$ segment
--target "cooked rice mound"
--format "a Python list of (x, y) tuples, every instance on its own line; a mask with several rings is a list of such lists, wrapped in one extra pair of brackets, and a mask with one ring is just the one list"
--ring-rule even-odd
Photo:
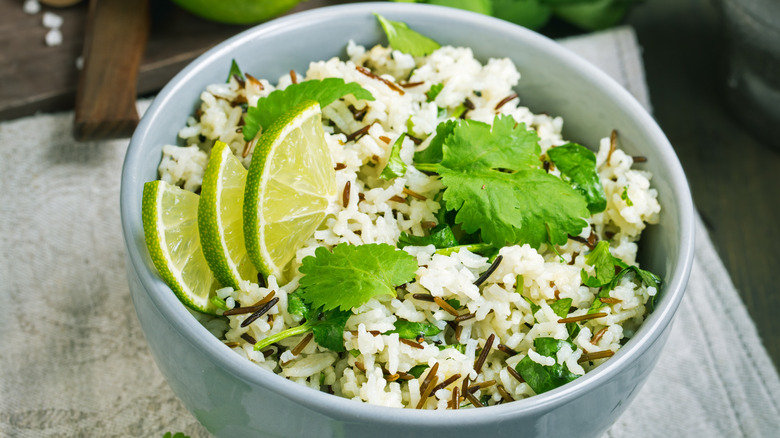
[[(549, 305), (562, 298), (572, 298), (571, 316), (585, 315), (599, 290), (582, 285), (580, 270), (593, 276), (593, 268), (584, 261), (590, 249), (584, 241), (594, 232), (599, 240), (609, 240), (612, 254), (629, 264), (636, 264), (637, 242), (647, 223), (656, 223), (660, 209), (649, 172), (632, 169), (633, 158), (616, 148), (611, 154), (609, 137), (600, 142), (596, 164), (607, 198), (607, 210), (590, 217), (578, 240), (570, 239), (555, 251), (545, 244), (538, 250), (526, 245), (501, 248), (502, 260), (493, 274), (479, 287), (473, 283), (491, 265), (486, 257), (463, 250), (448, 256), (436, 254), (433, 246), (404, 248), (419, 261), (415, 281), (398, 290), (397, 297), (383, 296), (354, 309), (344, 332), (345, 353), (333, 352), (311, 341), (296, 355), (291, 351), (306, 335), (287, 338), (263, 352), (254, 350), (246, 338), (261, 339), (300, 324), (300, 317), (287, 313), (287, 294), (296, 290), (301, 274), (281, 286), (274, 277), (267, 278), (267, 287), (245, 281), (239, 290), (221, 289), (217, 294), (231, 306), (255, 304), (273, 291), (280, 300), (268, 313), (244, 328), (239, 326), (249, 314), (204, 320), (204, 324), (240, 355), (269, 370), (298, 383), (347, 398), (384, 406), (415, 408), (420, 401), (422, 380), (436, 363), (438, 383), (458, 374), (457, 380), (431, 394), (422, 406), (427, 409), (447, 409), (455, 387), (461, 388), (464, 377), (472, 384), (487, 382), (487, 386), (472, 393), (476, 399), (489, 404), (536, 395), (529, 385), (514, 378), (508, 370), (525, 357), (543, 365), (564, 364), (574, 374), (582, 375), (608, 359), (579, 361), (584, 355), (617, 350), (631, 337), (646, 316), (648, 301), (657, 291), (626, 276), (609, 294), (617, 302), (598, 310), (607, 316), (583, 321), (574, 342), (576, 349), (565, 346), (553, 358), (537, 354), (532, 347), (536, 337), (569, 338), (567, 327)], [(340, 195), (332, 202), (325, 222), (296, 254), (295, 268), (319, 246), (332, 247), (343, 242), (358, 245), (372, 243), (396, 244), (401, 233), (425, 235), (424, 224), (435, 223), (440, 204), (432, 199), (444, 188), (439, 179), (414, 169), (412, 158), (416, 149), (426, 148), (440, 121), (438, 107), (453, 111), (468, 99), (474, 106), (464, 116), (491, 124), (496, 114), (510, 115), (538, 133), (542, 151), (567, 142), (561, 137), (562, 118), (533, 113), (514, 98), (494, 108), (512, 94), (521, 76), (509, 59), (490, 59), (483, 66), (468, 48), (443, 47), (426, 57), (416, 58), (378, 45), (369, 50), (350, 41), (347, 48), (348, 60), (333, 59), (311, 63), (306, 73), (295, 75), (298, 81), (334, 77), (358, 83), (377, 99), (372, 102), (360, 101), (349, 95), (323, 108), (323, 121), (340, 191), (348, 181), (352, 188), (345, 208)], [(285, 74), (275, 85), (262, 78), (211, 85), (201, 94), (201, 108), (178, 133), (188, 147), (165, 146), (159, 170), (162, 179), (197, 192), (210, 149), (217, 139), (227, 143), (247, 167), (252, 157), (240, 132), (243, 103), (254, 106), (259, 98), (291, 84), (295, 78)], [(408, 129), (408, 122), (423, 142), (418, 146), (407, 136), (400, 153), (408, 168), (406, 175), (390, 181), (379, 178), (394, 141)], [(430, 322), (442, 330), (439, 335), (424, 338), (420, 349), (399, 340), (398, 334), (386, 334), (399, 318), (414, 322)], [(413, 298), (412, 294), (425, 294), (461, 302), (460, 314), (473, 313), (474, 317), (454, 325), (454, 317), (436, 303)], [(396, 84), (415, 84), (401, 93), (355, 69), (360, 65)], [(475, 362), (491, 333), (496, 337), (479, 374), (474, 370)], [(426, 91), (439, 82), (445, 85), (433, 102), (427, 102)], [(348, 135), (369, 125), (368, 133), (348, 142)], [(416, 379), (408, 373), (421, 364), (429, 367)], [(534, 314), (524, 296), (540, 307)], [(460, 407), (472, 406), (467, 398)], [(361, 118), (353, 114), (366, 109)]]

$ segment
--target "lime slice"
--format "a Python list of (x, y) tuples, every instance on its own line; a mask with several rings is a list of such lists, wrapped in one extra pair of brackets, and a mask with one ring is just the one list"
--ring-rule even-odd
[(144, 185), (142, 204), (142, 216), (146, 242), (152, 261), (163, 279), (183, 303), (194, 310), (209, 314), (216, 314), (217, 309), (211, 301), (218, 284), (207, 263), (201, 248), (197, 221), (198, 195), (162, 181), (152, 181)]
[(265, 275), (272, 275), (285, 280), (285, 268), (305, 241), (310, 238), (325, 217), (328, 204), (336, 197), (335, 173), (322, 126), (320, 107), (317, 102), (309, 101), (301, 104), (275, 121), (261, 136), (253, 155), (247, 178), (244, 202), (244, 230), (247, 251), (254, 265)]
[(247, 171), (226, 144), (218, 140), (213, 148), (204, 174), (197, 214), (201, 243), (208, 266), (222, 285), (230, 286), (238, 290), (240, 280), (256, 281), (258, 272), (249, 258), (245, 246), (243, 224), (243, 201)]

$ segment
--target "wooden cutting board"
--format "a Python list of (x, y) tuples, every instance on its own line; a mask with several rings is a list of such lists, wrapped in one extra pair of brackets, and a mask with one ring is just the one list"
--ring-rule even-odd
[[(43, 7), (41, 12), (35, 15), (26, 15), (22, 9), (23, 1), (0, 1), (0, 120), (7, 120), (41, 112), (69, 110), (74, 107), (78, 77), (77, 60), (82, 54), (88, 8), (88, 2), (62, 9)], [(214, 23), (195, 16), (179, 8), (167, 0), (152, 0), (151, 5), (151, 30), (138, 77), (137, 92), (139, 96), (153, 94), (189, 62), (212, 46), (250, 27)], [(47, 30), (42, 24), (43, 11), (51, 11), (64, 18), (62, 45), (51, 47), (45, 46), (44, 39)], [(292, 12), (345, 2), (341, 1), (309, 0), (296, 7)]]

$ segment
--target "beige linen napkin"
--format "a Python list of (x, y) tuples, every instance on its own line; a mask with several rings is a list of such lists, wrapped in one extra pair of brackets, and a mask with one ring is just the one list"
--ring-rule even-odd
[[(0, 306), (0, 437), (118, 436), (161, 437), (166, 431), (183, 432), (194, 437), (209, 435), (179, 403), (153, 362), (132, 307), (125, 275), (118, 202), (121, 166), (128, 140), (76, 144), (70, 137), (73, 113), (60, 113), (0, 123)], [(634, 402), (606, 435), (610, 437), (776, 436), (779, 415), (780, 380), (761, 344), (755, 329), (703, 227), (698, 220), (696, 256), (687, 294), (660, 362)], [(631, 28), (622, 28), (565, 41), (568, 46), (611, 74), (647, 106), (648, 100), (638, 46)]]

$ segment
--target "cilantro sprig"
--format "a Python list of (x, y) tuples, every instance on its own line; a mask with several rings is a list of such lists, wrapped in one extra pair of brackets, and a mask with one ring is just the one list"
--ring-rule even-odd
[[(574, 380), (580, 376), (571, 372), (568, 368), (566, 364), (555, 364), (551, 366), (545, 366), (533, 361), (529, 356), (525, 356), (516, 366), (515, 369), (535, 392), (539, 394), (556, 388)], [(546, 337), (534, 338), (534, 347), (537, 353), (543, 356), (551, 357), (555, 358), (557, 353), (564, 345), (568, 345), (575, 351), (577, 347), (570, 341), (566, 340), (562, 340)]]
[(596, 168), (596, 156), (592, 151), (581, 145), (573, 143), (568, 143), (563, 145), (549, 149), (547, 153), (548, 158), (552, 161), (566, 179), (570, 181), (572, 187), (583, 195), (588, 203), (588, 209), (592, 215), (605, 210), (607, 203), (606, 196)]
[(342, 78), (326, 78), (322, 80), (310, 80), (290, 85), (282, 90), (275, 90), (265, 97), (259, 99), (256, 105), (248, 108), (245, 118), (245, 124), (241, 130), (246, 141), (252, 140), (261, 129), (267, 128), (278, 118), (304, 101), (309, 100), (317, 101), (322, 108), (347, 95), (351, 94), (358, 99), (371, 101), (375, 100), (372, 94), (354, 82), (346, 83)]
[(389, 180), (402, 176), (406, 173), (407, 167), (406, 163), (401, 159), (400, 152), (406, 133), (402, 133), (394, 143), (391, 149), (388, 161), (385, 167), (379, 176), (384, 179)]
[(387, 37), (390, 46), (394, 49), (413, 56), (426, 56), (441, 47), (439, 43), (409, 28), (407, 24), (402, 22), (389, 20), (382, 16), (374, 13), (378, 20)]
[[(540, 166), (538, 137), (535, 132), (518, 123), (510, 116), (496, 116), (492, 126), (478, 121), (466, 120), (444, 122), (437, 127), (437, 134), (427, 149), (415, 157), (416, 167), (421, 170), (438, 172), (445, 187), (443, 197), (447, 210), (457, 210), (455, 220), (467, 234), (479, 231), (483, 241), (497, 247), (525, 242), (535, 248), (546, 242), (561, 246), (566, 243), (570, 234), (577, 235), (588, 223), (582, 218), (590, 216), (585, 198), (562, 180), (545, 172)], [(434, 162), (440, 155), (442, 159), (438, 164)]]
[[(587, 286), (601, 289), (588, 310), (589, 314), (595, 313), (600, 309), (606, 306), (599, 298), (609, 298), (609, 292), (616, 287), (624, 276), (633, 274), (644, 284), (648, 287), (658, 287), (662, 282), (661, 278), (649, 271), (641, 269), (637, 266), (627, 264), (618, 258), (613, 256), (609, 250), (609, 243), (601, 240), (592, 251), (586, 255), (586, 263), (594, 268), (595, 276), (589, 276), (584, 270), (580, 271), (582, 282)], [(654, 305), (655, 295), (648, 302), (651, 309)]]
[(321, 346), (337, 352), (344, 351), (343, 338), (344, 328), (353, 308), (361, 306), (374, 297), (389, 294), (395, 296), (395, 287), (412, 280), (418, 267), (415, 257), (388, 244), (370, 244), (355, 246), (347, 244), (339, 244), (330, 251), (324, 247), (316, 248), (315, 255), (304, 258), (299, 271), (304, 274), (300, 281), (300, 288), (288, 296), (288, 313), (305, 317), (305, 323), (270, 336), (256, 343), (254, 349), (261, 350), (288, 337), (302, 334), (312, 331), (316, 342)]

